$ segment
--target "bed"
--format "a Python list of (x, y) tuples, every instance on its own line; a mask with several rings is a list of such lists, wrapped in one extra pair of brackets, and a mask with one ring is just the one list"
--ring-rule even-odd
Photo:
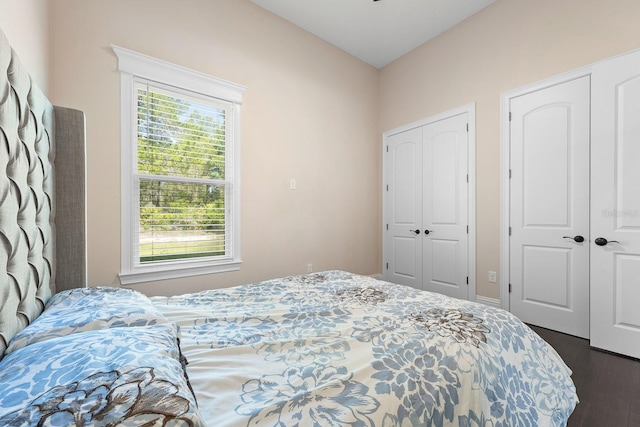
[(84, 209), (84, 115), (79, 111), (52, 106), (35, 85), (0, 31), (0, 170), (0, 226), (0, 391), (0, 425), (21, 426), (421, 426), (564, 426), (578, 401), (570, 371), (552, 347), (510, 313), (476, 303), (455, 299), (343, 271), (330, 271), (285, 277), (241, 286), (166, 297), (148, 297), (129, 288), (87, 287)]

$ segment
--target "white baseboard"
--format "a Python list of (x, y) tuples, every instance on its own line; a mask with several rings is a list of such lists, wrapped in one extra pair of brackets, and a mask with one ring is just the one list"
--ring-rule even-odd
[(501, 303), (500, 299), (491, 298), (477, 295), (475, 299), (477, 303), (478, 302), (495, 308), (501, 308)]

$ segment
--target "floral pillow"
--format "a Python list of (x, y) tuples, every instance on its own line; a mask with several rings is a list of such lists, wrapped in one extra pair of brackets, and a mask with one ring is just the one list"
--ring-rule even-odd
[(112, 287), (88, 287), (84, 288), (79, 288), (62, 291), (52, 296), (45, 305), (45, 309), (50, 309), (56, 307), (79, 307), (84, 306), (107, 305), (114, 303), (132, 303), (149, 302), (149, 299), (143, 294), (132, 289)]
[(22, 331), (15, 335), (9, 343), (5, 355), (34, 343), (83, 331), (120, 327), (141, 326), (168, 323), (168, 321), (146, 296), (130, 289), (98, 287), (96, 288), (83, 288), (64, 291), (53, 296), (46, 304), (44, 312)]
[(175, 327), (169, 323), (133, 328), (114, 328), (96, 331), (88, 331), (35, 343), (15, 351), (5, 357), (0, 364), (0, 425), (40, 426), (55, 426), (83, 425), (88, 426), (138, 426), (142, 425), (203, 426), (194, 397), (187, 384), (180, 361)]

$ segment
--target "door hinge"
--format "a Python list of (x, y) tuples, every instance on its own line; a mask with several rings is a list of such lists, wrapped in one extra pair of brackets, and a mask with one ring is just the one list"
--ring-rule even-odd
[(469, 282), (469, 278), (467, 275), (466, 279), (466, 283), (468, 286)]
[(389, 185), (386, 185), (386, 191), (389, 191)]
[(389, 267), (389, 265), (387, 262), (386, 264), (386, 268), (388, 271)]
[(509, 169), (509, 179), (513, 178), (512, 177), (512, 171), (513, 170)]
[(469, 180), (469, 176), (467, 173), (466, 177), (466, 181), (468, 184)]
[(469, 125), (467, 122), (466, 127), (466, 131), (469, 132)]
[(466, 229), (466, 233), (469, 234), (469, 227), (467, 224)]
[(389, 147), (387, 144), (386, 149), (387, 154), (389, 151)]
[(513, 113), (509, 112), (509, 121), (513, 120), (512, 119), (512, 114)]
[(386, 229), (388, 232), (389, 228), (389, 226), (387, 223), (386, 225)]
[(510, 282), (508, 285), (508, 292), (511, 293), (512, 288)]
[(513, 228), (509, 227), (508, 234), (510, 237), (512, 234), (512, 229)]

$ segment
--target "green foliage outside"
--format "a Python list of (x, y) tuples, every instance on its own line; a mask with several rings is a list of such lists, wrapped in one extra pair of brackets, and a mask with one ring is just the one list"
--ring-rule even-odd
[[(225, 253), (225, 189), (222, 182), (225, 177), (225, 110), (188, 101), (140, 87), (138, 91), (138, 174), (178, 178), (178, 180), (151, 178), (140, 178), (140, 257), (142, 262), (191, 257), (221, 255)], [(180, 182), (184, 178), (202, 178), (216, 181), (203, 183)]]

